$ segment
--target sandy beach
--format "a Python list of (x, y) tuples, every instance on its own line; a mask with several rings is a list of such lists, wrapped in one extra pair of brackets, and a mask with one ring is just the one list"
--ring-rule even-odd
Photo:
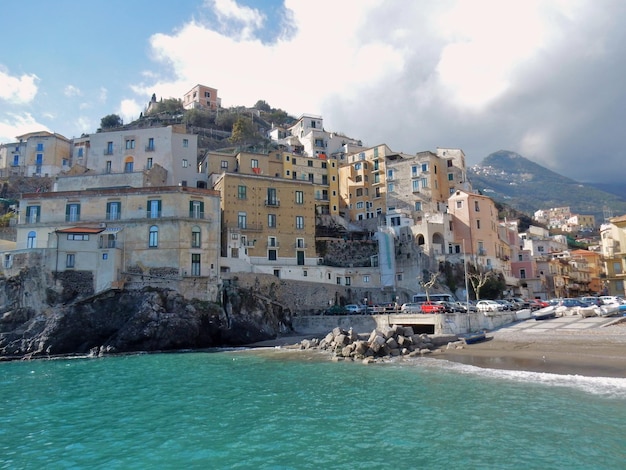
[[(531, 331), (506, 328), (487, 333), (487, 341), (450, 349), (443, 348), (428, 356), (485, 368), (517, 370), (598, 377), (613, 377), (626, 378), (626, 318), (616, 320), (612, 325), (598, 328), (575, 330)], [(320, 335), (293, 335), (253, 344), (251, 347), (292, 347), (306, 338), (320, 337)]]
[(586, 330), (568, 331), (533, 332), (504, 329), (487, 333), (487, 341), (465, 346), (461, 349), (448, 349), (433, 355), (448, 360), (488, 368), (529, 371), (601, 377), (615, 377), (626, 378), (626, 321), (621, 321), (610, 326)]

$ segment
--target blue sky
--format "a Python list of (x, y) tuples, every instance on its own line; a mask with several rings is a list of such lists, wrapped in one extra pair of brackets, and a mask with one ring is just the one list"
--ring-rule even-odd
[(218, 89), (223, 106), (253, 105), (259, 98), (296, 116), (307, 113), (323, 115), (326, 129), (341, 132), (371, 145), (385, 143), (396, 151), (411, 153), (443, 147), (463, 148), (469, 165), (500, 149), (512, 150), (555, 171), (581, 181), (619, 181), (623, 174), (626, 150), (621, 139), (626, 90), (622, 85), (626, 39), (622, 21), (626, 16), (626, 3), (618, 0), (412, 0), (318, 0), (311, 2), (296, 0), (181, 0), (174, 2), (103, 0), (27, 0), (2, 2), (4, 40), (0, 44), (0, 142), (9, 142), (22, 133), (44, 129), (72, 137), (96, 131), (103, 116), (116, 112), (127, 122), (138, 117), (154, 92), (158, 98), (180, 97), (198, 82)]

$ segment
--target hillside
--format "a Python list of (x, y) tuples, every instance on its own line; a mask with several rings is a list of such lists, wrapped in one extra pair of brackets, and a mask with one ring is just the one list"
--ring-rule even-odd
[(502, 202), (531, 216), (536, 210), (557, 207), (569, 206), (574, 213), (595, 215), (597, 223), (603, 222), (606, 210), (614, 216), (626, 214), (626, 200), (618, 195), (599, 190), (591, 185), (580, 183), (556, 173), (513, 152), (502, 150), (488, 155), (480, 164), (468, 169), (468, 178), (475, 190), (497, 201)]

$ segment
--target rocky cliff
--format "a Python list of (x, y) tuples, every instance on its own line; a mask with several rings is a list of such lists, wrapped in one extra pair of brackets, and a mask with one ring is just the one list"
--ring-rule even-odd
[(42, 285), (55, 285), (49, 278), (46, 283), (36, 270), (0, 282), (0, 359), (30, 358), (77, 354), (97, 354), (190, 349), (242, 345), (275, 338), (279, 333), (291, 331), (291, 312), (274, 302), (247, 290), (231, 286), (224, 287), (222, 304), (186, 299), (172, 290), (146, 288), (140, 291), (125, 291), (111, 290), (98, 295), (71, 301), (64, 295), (59, 295), (59, 291)]

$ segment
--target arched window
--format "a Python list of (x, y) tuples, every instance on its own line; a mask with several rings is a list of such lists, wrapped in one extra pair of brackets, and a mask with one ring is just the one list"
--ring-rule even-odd
[(124, 172), (128, 173), (132, 173), (133, 171), (134, 162), (133, 161), (133, 157), (126, 157), (125, 162), (124, 168)]
[(150, 227), (149, 232), (149, 247), (154, 248), (158, 247), (158, 226), (154, 225)]
[(191, 240), (191, 247), (194, 248), (200, 248), (201, 246), (201, 230), (198, 226), (194, 226), (192, 227)]
[(31, 231), (28, 233), (27, 242), (27, 248), (35, 248), (36, 246), (36, 233), (35, 231)]

